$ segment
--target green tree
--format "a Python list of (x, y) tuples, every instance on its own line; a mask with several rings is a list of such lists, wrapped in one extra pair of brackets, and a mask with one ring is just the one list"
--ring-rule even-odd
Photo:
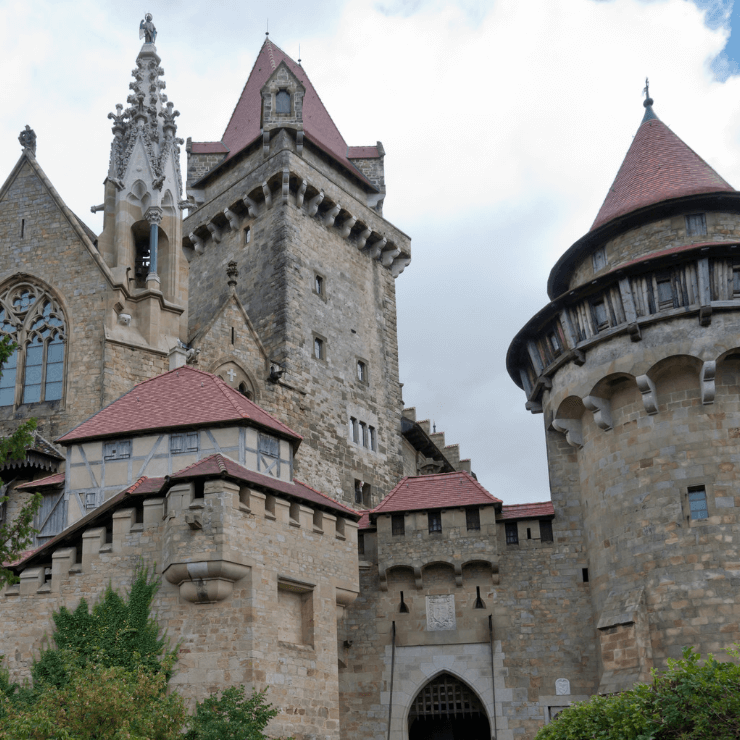
[(740, 735), (740, 665), (737, 661), (740, 655), (736, 649), (726, 651), (735, 661), (719, 662), (711, 655), (702, 663), (699, 654), (686, 647), (680, 660), (668, 660), (668, 668), (663, 674), (653, 670), (653, 683), (636, 685), (633, 689), (609, 697), (595, 696), (590, 701), (577, 704), (562, 711), (555, 721), (538, 731), (535, 740), (690, 740), (736, 740)]
[[(0, 588), (9, 583), (16, 583), (20, 579), (6, 566), (18, 560), (24, 549), (28, 548), (36, 531), (33, 527), (33, 521), (42, 501), (41, 495), (36, 493), (24, 504), (13, 521), (0, 525)], [(36, 428), (36, 419), (30, 419), (20, 425), (11, 436), (0, 438), (0, 466), (8, 460), (22, 460), (25, 456), (26, 450), (33, 442), (33, 433)], [(0, 368), (3, 367), (17, 346), (6, 335), (0, 338)], [(0, 504), (7, 503), (8, 497), (0, 497)]]

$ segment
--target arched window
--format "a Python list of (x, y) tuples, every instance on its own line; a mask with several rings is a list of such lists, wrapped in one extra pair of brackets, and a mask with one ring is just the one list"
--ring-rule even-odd
[(24, 282), (15, 284), (0, 294), (0, 335), (10, 337), (18, 346), (4, 366), (0, 386), (0, 407), (22, 404), (62, 400), (64, 388), (64, 363), (66, 332), (64, 316), (60, 305), (49, 293), (35, 284)]
[(290, 114), (291, 110), (290, 93), (286, 90), (279, 90), (276, 95), (276, 113), (281, 114)]

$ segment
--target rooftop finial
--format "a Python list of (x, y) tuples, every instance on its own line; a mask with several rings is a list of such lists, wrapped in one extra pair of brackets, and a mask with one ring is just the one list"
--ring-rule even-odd
[(269, 37), (269, 17), (266, 21), (266, 37)]
[(36, 149), (36, 134), (27, 123), (24, 130), (22, 130), (18, 138), (24, 150), (28, 150), (35, 155)]
[(237, 262), (233, 260), (228, 263), (227, 269), (228, 285), (233, 288), (235, 288), (237, 284), (237, 280), (239, 273), (237, 266)]
[(139, 37), (145, 39), (144, 44), (154, 44), (157, 35), (157, 31), (152, 21), (153, 17), (151, 13), (146, 13), (144, 20), (140, 21), (139, 33)]
[(299, 65), (301, 65), (301, 58), (300, 43), (299, 45), (299, 49), (298, 60), (297, 60)]
[(642, 92), (645, 96), (645, 100), (643, 103), (644, 107), (647, 108), (653, 105), (653, 100), (649, 94), (649, 80), (646, 76), (645, 84), (646, 83), (644, 88)]

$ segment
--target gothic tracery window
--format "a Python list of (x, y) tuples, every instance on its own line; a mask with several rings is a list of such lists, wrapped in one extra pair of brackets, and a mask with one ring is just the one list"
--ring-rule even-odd
[(44, 401), (57, 401), (62, 399), (64, 382), (64, 362), (66, 331), (64, 316), (60, 305), (50, 294), (37, 285), (24, 282), (14, 284), (0, 295), (0, 335), (9, 337), (18, 346), (5, 364), (0, 382), (0, 406), (5, 407), (21, 403), (36, 403)]

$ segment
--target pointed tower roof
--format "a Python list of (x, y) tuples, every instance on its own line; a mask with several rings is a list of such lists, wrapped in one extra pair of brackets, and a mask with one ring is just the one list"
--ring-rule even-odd
[[(261, 136), (262, 88), (281, 63), (285, 62), (286, 66), (305, 88), (302, 113), (304, 134), (307, 139), (351, 171), (365, 183), (374, 189), (373, 185), (349, 159), (350, 149), (320, 98), (303, 67), (267, 38), (264, 42), (223, 135), (221, 142), (193, 142), (193, 151), (199, 153), (229, 150), (224, 162), (234, 157)], [(377, 148), (371, 147), (374, 151), (377, 156)]]
[(695, 194), (735, 190), (726, 181), (662, 122), (653, 111), (653, 100), (648, 97), (644, 102), (645, 114), (631, 145), (591, 229), (597, 229), (613, 219), (641, 208), (667, 200)]

